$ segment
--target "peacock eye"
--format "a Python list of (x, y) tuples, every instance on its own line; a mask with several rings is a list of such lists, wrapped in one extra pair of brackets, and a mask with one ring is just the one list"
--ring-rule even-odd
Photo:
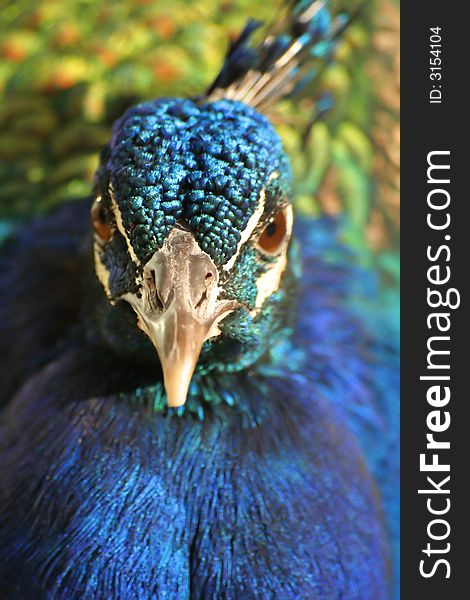
[(105, 206), (101, 197), (99, 195), (94, 202), (91, 211), (91, 217), (94, 230), (96, 235), (103, 241), (107, 241), (111, 238), (112, 232), (112, 228), (108, 211)]
[(276, 252), (282, 245), (286, 238), (287, 232), (287, 224), (285, 211), (281, 210), (269, 221), (258, 240), (258, 246), (265, 252), (271, 254)]

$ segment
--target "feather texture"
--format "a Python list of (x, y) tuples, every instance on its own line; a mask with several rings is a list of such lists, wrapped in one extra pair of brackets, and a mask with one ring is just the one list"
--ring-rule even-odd
[(242, 102), (255, 108), (260, 112), (265, 112), (270, 106), (302, 85), (303, 81), (314, 76), (331, 55), (338, 37), (348, 21), (344, 16), (331, 20), (327, 6), (327, 0), (312, 0), (314, 1), (286, 2), (286, 15), (282, 18), (278, 18), (267, 31), (262, 42), (255, 47), (250, 44), (252, 35), (261, 26), (259, 22), (252, 20), (248, 22), (240, 36), (231, 44), (221, 71), (206, 93), (210, 101), (225, 98)]
[[(388, 559), (385, 527), (372, 473), (381, 486), (389, 509), (397, 499), (391, 492), (396, 466), (389, 451), (397, 436), (394, 389), (394, 349), (381, 328), (371, 327), (371, 316), (378, 300), (378, 289), (370, 273), (357, 269), (353, 255), (338, 243), (335, 222), (322, 220), (299, 224), (297, 233), (304, 249), (304, 274), (298, 300), (302, 307), (291, 343), (273, 350), (272, 359), (243, 374), (228, 374), (214, 384), (222, 401), (207, 408), (203, 420), (191, 412), (149, 413), (141, 403), (124, 401), (121, 393), (146, 385), (149, 371), (119, 359), (83, 329), (64, 328), (60, 354), (46, 359), (45, 366), (32, 368), (24, 357), (23, 373), (26, 380), (2, 414), (0, 556), (1, 597), (36, 598), (170, 598), (297, 597), (327, 599), (341, 593), (350, 600), (387, 599)], [(21, 234), (22, 243), (45, 245), (45, 252), (56, 253), (64, 215), (79, 210), (71, 206)], [(17, 275), (23, 283), (7, 305), (12, 316), (22, 294), (27, 296), (32, 273), (26, 261)], [(75, 278), (65, 269), (53, 278), (66, 290), (73, 289)], [(244, 399), (238, 410), (229, 405), (236, 395)], [(50, 352), (46, 342), (35, 350), (41, 357)], [(47, 284), (47, 271), (35, 272)], [(49, 241), (42, 242), (44, 228), (49, 232)], [(76, 224), (86, 232), (86, 221)], [(74, 253), (80, 262), (79, 244)]]
[[(250, 45), (260, 24), (251, 20), (230, 48), (222, 70), (204, 97), (191, 100), (173, 98), (137, 105), (116, 123), (111, 143), (103, 153), (97, 180), (101, 224), (110, 230), (107, 239), (95, 235), (95, 256), (115, 293), (109, 302), (93, 272), (87, 200), (72, 203), (22, 229), (8, 240), (0, 264), (0, 288), (6, 291), (0, 311), (0, 380), (5, 381), (0, 418), (0, 597), (5, 598), (215, 598), (292, 598), (386, 600), (391, 596), (397, 527), (397, 334), (375, 272), (360, 268), (358, 258), (340, 242), (342, 222), (326, 218), (297, 221), (290, 245), (286, 236), (278, 254), (263, 253), (258, 241), (287, 207), (290, 187), (289, 164), (277, 134), (260, 113), (316, 76), (330, 58), (347, 18), (330, 19), (326, 0), (285, 2), (285, 15), (274, 22), (258, 45)], [(164, 272), (142, 273), (175, 228), (198, 241), (220, 277), (222, 294), (238, 302), (237, 309), (218, 324), (218, 335), (206, 338), (193, 375), (185, 407), (167, 408), (163, 373), (151, 343), (138, 326), (127, 296), (136, 299), (166, 279)], [(258, 284), (282, 256), (278, 287), (257, 307)], [(318, 99), (317, 114), (325, 110), (325, 101)], [(165, 309), (161, 300), (154, 317)]]

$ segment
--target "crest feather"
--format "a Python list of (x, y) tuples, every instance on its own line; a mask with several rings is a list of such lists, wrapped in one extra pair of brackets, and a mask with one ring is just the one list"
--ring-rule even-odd
[(279, 99), (292, 93), (306, 81), (314, 78), (319, 69), (331, 55), (339, 36), (347, 25), (348, 19), (342, 15), (332, 20), (327, 5), (329, 0), (285, 0), (284, 5), (284, 15), (275, 20), (267, 30), (262, 42), (256, 46), (251, 45), (252, 34), (263, 25), (258, 21), (250, 20), (238, 38), (230, 44), (222, 69), (206, 93), (207, 100), (214, 101), (223, 98), (239, 101), (251, 106), (260, 112), (264, 112)]

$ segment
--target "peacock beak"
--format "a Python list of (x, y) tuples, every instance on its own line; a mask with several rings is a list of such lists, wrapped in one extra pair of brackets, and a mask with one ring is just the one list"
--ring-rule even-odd
[(134, 294), (128, 294), (125, 299), (130, 302), (138, 316), (139, 327), (147, 334), (156, 348), (162, 366), (165, 388), (169, 406), (176, 407), (184, 405), (192, 378), (204, 341), (219, 334), (218, 323), (239, 305), (233, 301), (219, 299), (218, 271), (209, 255), (201, 250), (192, 234), (176, 227), (171, 231), (162, 248), (153, 255), (144, 268), (142, 293), (140, 297)]

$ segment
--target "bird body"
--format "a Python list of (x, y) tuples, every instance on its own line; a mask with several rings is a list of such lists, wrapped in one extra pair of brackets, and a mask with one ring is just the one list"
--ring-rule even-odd
[[(341, 222), (327, 218), (297, 220), (293, 227), (289, 163), (275, 130), (258, 109), (275, 99), (284, 85), (291, 91), (297, 73), (283, 67), (293, 48), (314, 47), (330, 26), (322, 2), (299, 3), (293, 43), (267, 41), (259, 59), (244, 48), (250, 26), (232, 47), (225, 67), (206, 97), (197, 99), (162, 99), (132, 107), (116, 122), (110, 142), (102, 152), (93, 197), (67, 204), (18, 231), (6, 244), (0, 262), (0, 286), (4, 293), (0, 311), (1, 393), (0, 448), (0, 588), (5, 598), (342, 598), (362, 600), (391, 598), (391, 539), (396, 538), (397, 398), (395, 333), (386, 318), (376, 274), (359, 267), (354, 256), (340, 240)], [(273, 62), (280, 79), (261, 75)], [(246, 98), (248, 81), (253, 103)]]
[[(69, 266), (86, 265), (89, 252), (86, 243), (88, 201), (66, 206), (22, 231), (15, 246), (22, 269), (3, 275), (16, 297), (3, 305), (3, 316), (12, 327), (31, 293), (41, 306), (41, 286), (54, 285), (59, 297), (53, 311), (44, 312), (56, 322), (58, 337), (29, 346), (31, 340), (16, 339), (45, 363), (28, 365), (30, 355), (25, 350), (23, 365), (3, 348), (2, 381), (21, 371), (24, 381), (3, 413), (1, 554), (0, 573), (5, 597), (58, 598), (102, 597), (185, 598), (283, 597), (330, 598), (341, 592), (348, 598), (387, 598), (388, 568), (387, 534), (374, 481), (367, 471), (364, 453), (365, 434), (353, 435), (351, 414), (361, 409), (364, 431), (374, 431), (374, 420), (385, 418), (377, 399), (378, 387), (394, 376), (392, 366), (370, 360), (365, 366), (359, 355), (372, 349), (359, 317), (343, 310), (358, 284), (345, 249), (338, 245), (335, 223), (321, 220), (301, 223), (299, 234), (310, 238), (302, 272), (310, 274), (297, 298), (305, 310), (297, 318), (291, 338), (274, 351), (272, 359), (243, 374), (230, 372), (206, 384), (206, 401), (196, 392), (189, 402), (194, 408), (181, 415), (149, 404), (149, 398), (161, 392), (148, 382), (152, 372), (110, 352), (109, 342), (92, 335), (80, 311), (67, 306), (67, 291), (86, 287)], [(45, 327), (30, 313), (31, 322), (23, 321), (23, 334)], [(337, 356), (341, 347), (342, 375), (330, 365), (330, 354)], [(73, 224), (73, 235), (63, 236), (64, 223)], [(51, 272), (41, 272), (40, 256)], [(205, 406), (202, 419), (195, 405)], [(333, 252), (335, 261), (321, 259)], [(333, 399), (344, 398), (345, 407)]]

